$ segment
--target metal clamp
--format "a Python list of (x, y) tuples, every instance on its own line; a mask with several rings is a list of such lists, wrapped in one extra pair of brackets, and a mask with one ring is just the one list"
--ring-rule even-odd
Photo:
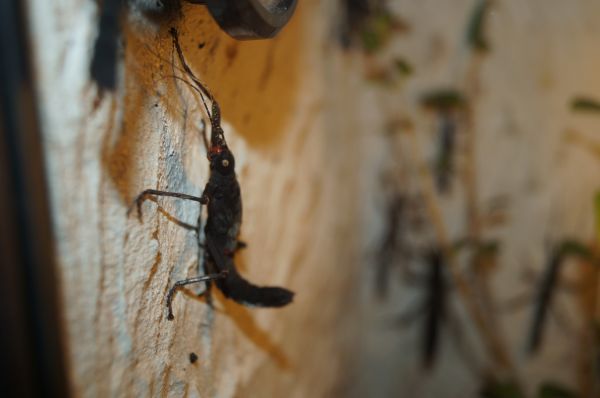
[(287, 24), (294, 12), (297, 4), (297, 0), (186, 0), (191, 3), (206, 5), (209, 11), (215, 20), (224, 31), (234, 38), (240, 40), (272, 38)]

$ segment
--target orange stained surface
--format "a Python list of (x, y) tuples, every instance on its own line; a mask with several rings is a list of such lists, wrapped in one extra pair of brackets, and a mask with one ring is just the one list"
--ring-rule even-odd
[[(186, 142), (198, 129), (187, 120), (192, 117), (198, 121), (199, 104), (181, 93), (188, 88), (175, 79), (173, 75), (183, 76), (178, 64), (174, 62), (172, 41), (168, 31), (172, 26), (178, 29), (182, 48), (187, 62), (197, 76), (206, 84), (220, 104), (223, 120), (232, 125), (250, 147), (263, 150), (277, 144), (283, 136), (296, 106), (303, 53), (306, 45), (302, 39), (306, 27), (305, 18), (310, 3), (300, 2), (292, 19), (273, 40), (237, 41), (222, 31), (203, 6), (184, 4), (179, 14), (157, 21), (154, 26), (141, 23), (123, 24), (123, 38), (125, 53), (123, 105), (111, 103), (111, 125), (107, 126), (108, 133), (103, 139), (102, 157), (104, 166), (125, 202), (129, 202), (135, 194), (129, 188), (139, 180), (142, 166), (139, 159), (147, 156), (144, 147), (158, 135), (164, 134), (170, 119), (182, 124), (181, 136), (163, 137), (159, 139), (174, 141), (183, 140), (182, 150), (188, 147)], [(117, 114), (121, 107), (124, 111), (121, 119)], [(186, 157), (186, 153), (180, 152), (177, 156)], [(153, 114), (158, 117), (147, 117)]]
[(274, 39), (266, 40), (238, 41), (230, 37), (222, 31), (210, 16), (204, 7), (187, 5), (183, 7), (184, 18), (179, 26), (183, 50), (190, 64), (212, 91), (220, 103), (224, 119), (233, 125), (236, 130), (253, 147), (263, 147), (278, 140), (285, 132), (286, 124), (295, 108), (301, 64), (301, 58), (304, 45), (302, 38), (305, 25), (303, 18), (306, 2), (299, 2), (295, 14), (290, 21)]

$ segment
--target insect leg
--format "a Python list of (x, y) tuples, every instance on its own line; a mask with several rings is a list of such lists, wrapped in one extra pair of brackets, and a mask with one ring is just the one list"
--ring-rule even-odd
[(209, 281), (217, 279), (225, 278), (229, 272), (225, 270), (219, 273), (200, 276), (189, 278), (182, 280), (176, 282), (169, 290), (167, 296), (167, 303), (166, 303), (168, 310), (168, 320), (173, 320), (174, 316), (172, 310), (172, 302), (175, 292), (180, 288), (187, 285), (197, 283)]
[(135, 204), (137, 208), (138, 216), (141, 220), (141, 204), (150, 196), (162, 196), (173, 197), (186, 200), (192, 200), (204, 205), (208, 203), (208, 198), (204, 196), (199, 197), (182, 193), (170, 192), (163, 191), (151, 189), (147, 189), (142, 192), (137, 196), (128, 210), (127, 214), (129, 215)]

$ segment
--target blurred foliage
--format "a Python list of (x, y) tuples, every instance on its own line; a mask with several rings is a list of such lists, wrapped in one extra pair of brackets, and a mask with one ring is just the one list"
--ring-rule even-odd
[[(484, 386), (480, 393), (480, 398), (525, 398), (524, 394), (516, 383), (508, 381), (510, 382), (490, 382)], [(569, 389), (556, 383), (550, 382), (544, 382), (539, 388), (536, 395), (537, 398), (576, 398), (579, 396)]]
[(394, 89), (404, 80), (402, 79), (409, 76), (414, 72), (412, 67), (403, 57), (397, 57), (393, 59), (391, 64), (387, 65), (383, 65), (373, 61), (368, 67), (365, 73), (365, 78), (370, 82), (380, 84), (387, 88)]
[(374, 11), (370, 16), (368, 16), (365, 20), (360, 34), (362, 45), (365, 51), (371, 53), (378, 51), (386, 45), (394, 32), (396, 31), (405, 29), (405, 24), (392, 15), (386, 8), (382, 7)]
[(467, 102), (466, 98), (462, 93), (455, 89), (449, 88), (443, 88), (424, 94), (421, 98), (421, 103), (424, 107), (443, 111), (465, 107)]
[(589, 112), (593, 112), (595, 113), (600, 112), (600, 101), (588, 97), (580, 96), (572, 99), (571, 104), (571, 109), (574, 111)]
[(565, 387), (557, 384), (548, 382), (541, 385), (538, 391), (537, 398), (577, 398), (578, 395)]
[(476, 248), (475, 254), (476, 258), (481, 259), (488, 259), (497, 256), (500, 250), (500, 243), (496, 240), (489, 240), (485, 241), (479, 242)]
[(408, 62), (406, 59), (400, 57), (396, 57), (393, 61), (394, 67), (395, 65), (395, 70), (400, 74), (404, 76), (409, 76), (413, 74), (413, 67)]
[(584, 259), (589, 260), (593, 259), (593, 255), (592, 251), (587, 244), (575, 240), (567, 239), (560, 243), (558, 250), (560, 255), (564, 257), (571, 256), (579, 257)]
[(490, 46), (485, 36), (484, 29), (485, 31), (485, 18), (491, 2), (490, 0), (478, 0), (476, 4), (468, 24), (466, 38), (467, 36), (467, 42), (474, 51), (484, 52), (489, 50)]
[(503, 382), (489, 382), (484, 386), (480, 392), (480, 398), (524, 398), (525, 396), (517, 384), (513, 382), (509, 381)]
[(388, 8), (385, 0), (342, 0), (345, 16), (341, 31), (341, 42), (344, 47), (349, 47), (354, 43), (359, 44), (366, 53), (374, 53), (382, 49), (389, 41), (395, 32), (403, 32), (408, 30), (408, 25), (400, 18), (391, 13)]
[(596, 240), (596, 244), (600, 245), (600, 191), (597, 191), (594, 197), (594, 208), (595, 222)]

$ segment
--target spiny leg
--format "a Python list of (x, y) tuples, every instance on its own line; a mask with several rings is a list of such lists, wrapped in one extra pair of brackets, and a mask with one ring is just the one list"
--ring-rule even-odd
[(176, 291), (180, 288), (187, 285), (196, 283), (203, 282), (224, 278), (228, 275), (228, 271), (222, 271), (217, 274), (212, 274), (194, 277), (178, 281), (169, 289), (167, 296), (168, 320), (173, 320), (174, 316), (172, 310), (172, 303), (173, 297)]
[(129, 215), (135, 204), (137, 208), (138, 218), (141, 218), (141, 204), (150, 196), (160, 196), (173, 197), (186, 200), (191, 200), (199, 203), (205, 206), (208, 202), (208, 198), (204, 196), (199, 197), (182, 193), (171, 192), (163, 191), (152, 189), (146, 189), (139, 194), (135, 199), (132, 204), (129, 208), (127, 214)]
[[(198, 298), (204, 296), (207, 304), (210, 308), (213, 308), (213, 304), (212, 289), (213, 284), (211, 280), (205, 283), (205, 290), (198, 294)], [(208, 275), (213, 274), (217, 274), (219, 271), (213, 266), (211, 266), (208, 257), (208, 253), (206, 252), (206, 248), (204, 248), (205, 251), (202, 257), (201, 267), (204, 273)]]

